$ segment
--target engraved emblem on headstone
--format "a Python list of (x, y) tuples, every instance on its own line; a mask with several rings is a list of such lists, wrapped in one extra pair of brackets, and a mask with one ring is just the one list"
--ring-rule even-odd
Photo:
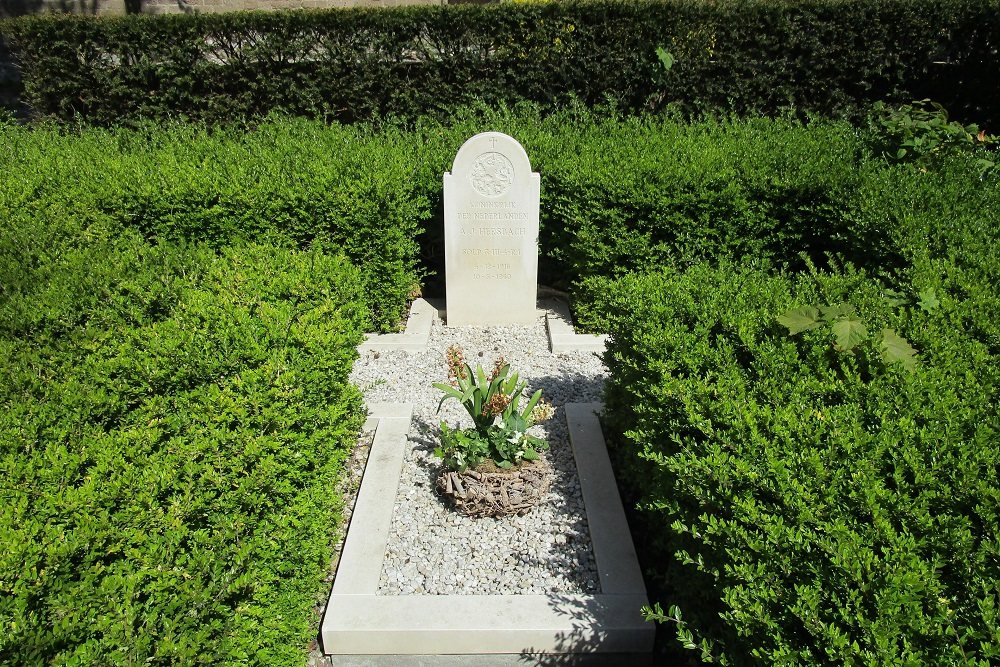
[(487, 152), (480, 155), (476, 160), (470, 175), (472, 185), (476, 192), (487, 197), (497, 197), (507, 193), (514, 179), (514, 167), (508, 158), (499, 152)]

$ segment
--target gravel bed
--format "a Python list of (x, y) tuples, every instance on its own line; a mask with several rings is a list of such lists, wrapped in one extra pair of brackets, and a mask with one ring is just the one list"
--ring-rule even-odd
[[(521, 327), (445, 327), (435, 319), (426, 352), (411, 353), (397, 351), (364, 353), (356, 362), (351, 377), (370, 402), (408, 402), (415, 407), (409, 435), (409, 451), (405, 459), (378, 594), (390, 595), (596, 593), (600, 590), (580, 489), (565, 422), (565, 403), (599, 401), (607, 372), (601, 359), (592, 352), (551, 354), (542, 317), (533, 325)], [(529, 394), (539, 388), (556, 409), (553, 418), (534, 427), (532, 433), (549, 439), (551, 450), (546, 454), (554, 470), (554, 479), (546, 501), (520, 517), (470, 519), (449, 508), (433, 488), (441, 463), (433, 455), (441, 419), (452, 425), (472, 426), (471, 418), (455, 400), (448, 400), (437, 414), (441, 392), (432, 387), (432, 382), (448, 382), (445, 351), (453, 344), (463, 348), (467, 362), (490, 369), (501, 354), (529, 385)]]

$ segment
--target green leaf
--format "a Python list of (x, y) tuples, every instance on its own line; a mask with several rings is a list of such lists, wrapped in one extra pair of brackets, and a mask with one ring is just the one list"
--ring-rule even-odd
[(832, 325), (832, 329), (837, 342), (838, 349), (842, 351), (850, 351), (860, 343), (866, 339), (868, 335), (867, 329), (863, 323), (853, 315), (838, 320)]
[(895, 307), (907, 305), (911, 302), (911, 299), (903, 292), (891, 289), (886, 289), (884, 292), (884, 298), (888, 305)]
[(443, 383), (433, 383), (433, 387), (445, 392), (446, 397), (453, 397), (459, 399), (462, 397), (462, 393), (450, 385)]
[(441, 383), (434, 383), (433, 386), (438, 389), (444, 392), (446, 394), (440, 399), (437, 410), (439, 412), (444, 402), (449, 398), (454, 398), (462, 403), (465, 400), (462, 393), (449, 385)]
[(529, 421), (531, 413), (534, 408), (540, 399), (543, 391), (539, 389), (531, 396), (525, 409), (521, 414), (522, 418), (526, 421)]
[(790, 310), (783, 314), (776, 317), (778, 322), (789, 329), (789, 335), (795, 335), (803, 331), (814, 329), (822, 324), (819, 312), (814, 306), (803, 306), (798, 308)]
[(656, 55), (663, 66), (665, 70), (670, 70), (675, 61), (675, 57), (661, 46), (656, 48)]
[(929, 288), (919, 293), (919, 306), (926, 312), (930, 312), (937, 308), (940, 304), (934, 288)]
[(882, 359), (888, 363), (899, 362), (909, 371), (914, 371), (917, 364), (916, 351), (909, 343), (906, 339), (899, 336), (894, 330), (888, 329), (882, 329), (881, 336), (880, 348)]
[(523, 459), (530, 461), (538, 460), (539, 456), (534, 450), (530, 448), (526, 448), (523, 453)]
[(856, 311), (853, 305), (846, 303), (832, 304), (834, 305), (821, 306), (820, 310), (822, 314), (822, 318), (826, 321), (831, 323), (842, 318), (851, 318), (856, 315)]

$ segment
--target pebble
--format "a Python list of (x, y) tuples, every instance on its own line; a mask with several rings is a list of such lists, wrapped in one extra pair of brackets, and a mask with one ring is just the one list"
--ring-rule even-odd
[[(607, 371), (599, 356), (591, 352), (551, 354), (543, 317), (530, 327), (445, 327), (435, 320), (426, 352), (387, 351), (361, 354), (352, 371), (352, 382), (363, 389), (367, 402), (406, 402), (414, 405), (414, 416), (381, 577), (379, 595), (487, 593), (496, 594), (599, 593), (599, 581), (590, 544), (585, 511), (565, 421), (565, 403), (601, 401)], [(436, 412), (441, 394), (431, 383), (449, 381), (444, 352), (452, 345), (460, 345), (471, 364), (481, 363), (488, 373), (497, 357), (502, 355), (528, 384), (528, 394), (540, 388), (556, 409), (552, 419), (533, 427), (532, 433), (549, 440), (550, 450), (546, 455), (555, 472), (548, 500), (521, 517), (471, 519), (457, 513), (437, 495), (434, 485), (441, 463), (433, 455), (441, 420), (460, 427), (472, 426), (471, 419), (457, 401), (449, 400)]]

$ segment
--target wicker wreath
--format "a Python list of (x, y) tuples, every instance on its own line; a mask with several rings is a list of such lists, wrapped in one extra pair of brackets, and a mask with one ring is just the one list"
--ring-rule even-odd
[(463, 514), (473, 517), (499, 517), (525, 514), (543, 500), (550, 486), (552, 477), (551, 467), (544, 456), (535, 461), (523, 461), (520, 465), (506, 470), (497, 468), (491, 462), (463, 472), (443, 471), (435, 483), (440, 493), (451, 501), (455, 508)]

